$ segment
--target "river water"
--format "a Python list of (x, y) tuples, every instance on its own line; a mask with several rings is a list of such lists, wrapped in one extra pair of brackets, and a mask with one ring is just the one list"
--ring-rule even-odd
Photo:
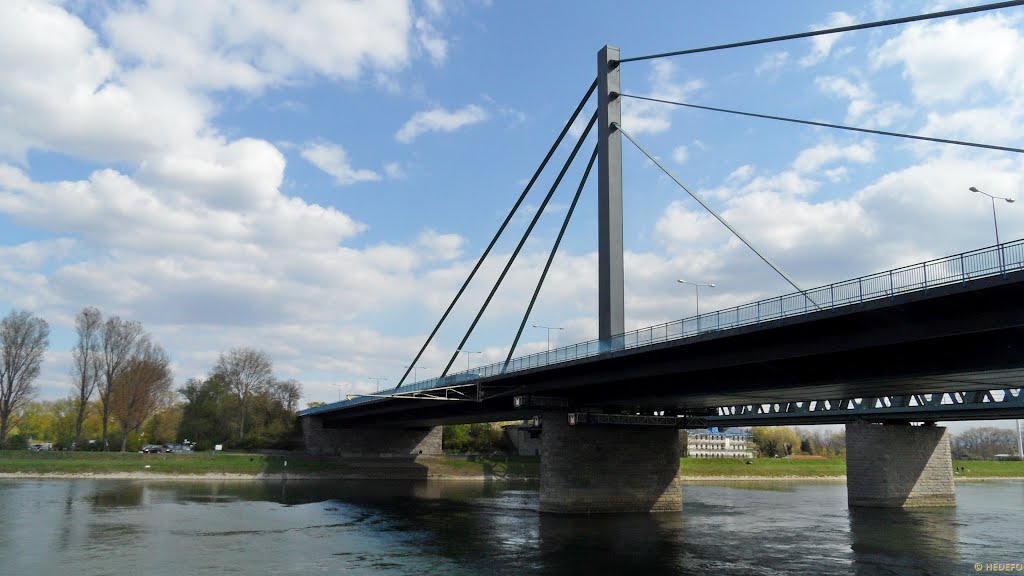
[(536, 483), (401, 482), (177, 482), (97, 480), (0, 480), (0, 574), (7, 576), (85, 575), (302, 574), (515, 574), (681, 574), (686, 575), (875, 574), (975, 574), (977, 564), (1024, 562), (1024, 481), (995, 481), (958, 484), (956, 509), (848, 511), (843, 483), (770, 483), (686, 484), (683, 513), (578, 517), (539, 515)]

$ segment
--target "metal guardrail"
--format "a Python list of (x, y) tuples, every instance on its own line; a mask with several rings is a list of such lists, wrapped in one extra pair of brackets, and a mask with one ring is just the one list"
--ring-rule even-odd
[[(603, 340), (593, 340), (516, 358), (507, 364), (500, 362), (438, 378), (434, 378), (387, 390), (388, 395), (469, 384), (479, 379), (611, 353), (659, 343), (693, 337), (710, 332), (758, 324), (819, 311), (860, 304), (904, 294), (1024, 269), (1024, 239), (1011, 242), (919, 263), (811, 289), (804, 292), (792, 293), (701, 315), (635, 330)], [(374, 400), (373, 396), (355, 398), (302, 411), (299, 415), (308, 415)]]

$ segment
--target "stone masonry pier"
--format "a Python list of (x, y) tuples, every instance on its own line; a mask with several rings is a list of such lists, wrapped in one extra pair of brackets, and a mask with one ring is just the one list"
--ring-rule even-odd
[(848, 502), (851, 507), (932, 507), (955, 506), (955, 497), (949, 436), (947, 428), (934, 426), (913, 426), (902, 424), (874, 424), (859, 422), (846, 425)]
[(681, 448), (678, 431), (674, 428), (659, 428), (647, 426), (604, 426), (590, 425), (570, 426), (566, 412), (545, 412), (543, 422), (540, 494), (540, 512), (571, 513), (668, 512), (682, 510), (681, 479), (679, 473)]
[(442, 427), (396, 428), (324, 428), (323, 419), (314, 415), (301, 417), (303, 435), (307, 452), (314, 455), (346, 457), (442, 455)]

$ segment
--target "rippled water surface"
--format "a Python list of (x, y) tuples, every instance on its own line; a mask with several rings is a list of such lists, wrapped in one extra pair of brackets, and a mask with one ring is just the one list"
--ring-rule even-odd
[(87, 480), (0, 480), (0, 571), (1, 575), (216, 574), (715, 574), (758, 575), (791, 574), (975, 574), (975, 563), (1024, 562), (1024, 482), (1008, 481), (957, 484), (958, 508), (926, 511), (848, 510), (843, 483), (686, 484), (683, 513), (578, 517), (539, 515), (537, 485), (436, 482), (351, 482), (223, 483)]

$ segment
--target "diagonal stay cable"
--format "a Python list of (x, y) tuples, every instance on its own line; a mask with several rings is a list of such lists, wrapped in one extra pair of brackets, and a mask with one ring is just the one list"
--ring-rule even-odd
[(459, 352), (465, 345), (480, 319), (497, 291), (521, 250), (561, 181), (570, 167), (576, 156), (597, 120), (597, 112), (595, 112), (586, 127), (550, 188), (519, 242), (481, 307), (455, 352), (452, 356), (441, 375), (442, 379), (446, 375), (457, 357)]
[(567, 122), (512, 208), (465, 281), (415, 357), (397, 384), (396, 388), (401, 386), (426, 349), (465, 291), (486, 258), (532, 188), (539, 176), (546, 166), (595, 90), (597, 86), (596, 78), (583, 97)]
[(579, 185), (550, 253), (530, 302), (526, 310), (522, 321), (502, 368), (502, 374), (506, 371), (523, 332), (550, 268), (581, 195), (598, 154), (596, 145), (594, 151), (583, 174)]
[(821, 309), (820, 305), (809, 296), (807, 292), (798, 285), (780, 268), (756, 248), (741, 234), (735, 229), (717, 212), (712, 208), (697, 194), (688, 188), (659, 161), (617, 124), (613, 124), (613, 128), (617, 129), (635, 146), (703, 207), (758, 256), (817, 308)]
[(619, 62), (623, 63), (728, 49), (811, 37), (815, 36), (847, 32), (947, 17), (988, 11), (1024, 5), (1024, 0), (1014, 0), (918, 15), (832, 28), (745, 41), (705, 47), (621, 59)]
[(691, 108), (780, 121), (873, 134), (947, 144), (1020, 153), (1024, 153), (1024, 149), (964, 141), (930, 137), (917, 135), (848, 126), (844, 125), (797, 119), (787, 117), (770, 115), (699, 105), (650, 97), (626, 94), (619, 94), (623, 97)]

